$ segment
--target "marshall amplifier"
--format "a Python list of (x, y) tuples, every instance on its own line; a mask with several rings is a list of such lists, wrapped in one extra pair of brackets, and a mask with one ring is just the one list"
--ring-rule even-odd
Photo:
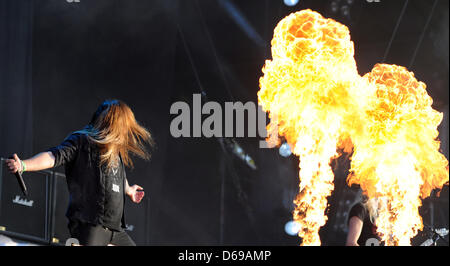
[(2, 159), (0, 166), (0, 233), (22, 239), (29, 240), (39, 243), (48, 243), (48, 237), (49, 197), (49, 193), (51, 186), (51, 172), (24, 172), (23, 177), (24, 181), (28, 189), (28, 196), (24, 196), (14, 175), (10, 174), (4, 165), (4, 159)]

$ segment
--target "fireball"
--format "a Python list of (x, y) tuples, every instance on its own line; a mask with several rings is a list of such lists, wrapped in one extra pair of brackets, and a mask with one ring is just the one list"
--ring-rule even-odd
[(381, 197), (387, 201), (379, 211), (380, 215), (377, 221), (378, 230), (387, 245), (410, 245), (410, 240), (423, 226), (418, 210), (421, 205), (421, 199), (428, 197), (433, 189), (442, 187), (449, 180), (448, 162), (443, 154), (439, 152), (440, 143), (437, 139), (439, 133), (437, 129), (442, 120), (443, 115), (432, 108), (432, 99), (427, 93), (425, 84), (416, 80), (413, 73), (408, 71), (405, 67), (393, 65), (377, 64), (370, 73), (366, 74), (363, 78), (376, 87), (376, 94), (366, 111), (366, 130), (358, 132), (352, 136), (354, 148), (351, 165), (351, 174), (348, 179), (349, 183), (360, 184), (362, 189), (371, 197)]
[[(358, 184), (369, 197), (386, 197), (386, 202), (380, 210), (378, 230), (387, 244), (407, 244), (423, 225), (417, 211), (422, 199), (429, 195), (432, 189), (441, 188), (448, 180), (448, 160), (440, 153), (437, 127), (442, 119), (442, 114), (432, 109), (432, 101), (425, 90), (425, 84), (416, 80), (413, 74), (402, 67), (391, 65), (376, 65), (372, 72), (362, 77), (358, 73), (354, 56), (354, 46), (347, 27), (331, 19), (325, 18), (318, 13), (310, 10), (304, 10), (292, 14), (281, 20), (275, 29), (272, 44), (272, 60), (266, 60), (258, 94), (258, 102), (271, 118), (268, 128), (269, 133), (277, 130), (278, 135), (283, 136), (293, 149), (293, 153), (299, 157), (299, 192), (295, 200), (294, 220), (300, 225), (299, 235), (302, 239), (302, 245), (320, 245), (319, 229), (327, 222), (326, 210), (328, 197), (334, 189), (334, 177), (330, 164), (332, 160), (340, 155), (338, 151), (353, 152), (351, 170), (348, 182)], [(279, 140), (271, 135), (267, 140), (271, 145), (278, 144)]]

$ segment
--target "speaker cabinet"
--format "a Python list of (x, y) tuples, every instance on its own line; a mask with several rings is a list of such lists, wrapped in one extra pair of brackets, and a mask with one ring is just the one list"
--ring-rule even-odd
[(71, 237), (67, 226), (68, 224), (68, 220), (66, 216), (65, 216), (69, 202), (69, 193), (66, 180), (65, 175), (55, 172), (53, 176), (52, 183), (51, 211), (50, 224), (50, 240), (51, 244), (56, 245), (65, 245), (66, 240)]
[(23, 239), (32, 240), (36, 242), (43, 243), (48, 242), (48, 232), (49, 202), (51, 173), (43, 172), (24, 172), (23, 178), (28, 190), (28, 196), (24, 196), (17, 181), (16, 177), (8, 172), (4, 164), (4, 159), (1, 163), (0, 185), (0, 233)]

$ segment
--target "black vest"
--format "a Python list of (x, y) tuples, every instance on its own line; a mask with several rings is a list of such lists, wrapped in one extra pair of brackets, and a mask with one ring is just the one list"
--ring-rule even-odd
[[(69, 220), (76, 220), (97, 225), (100, 224), (108, 227), (109, 223), (105, 224), (108, 217), (104, 215), (108, 213), (105, 209), (105, 203), (108, 198), (106, 183), (106, 174), (99, 165), (99, 151), (97, 145), (89, 141), (86, 135), (81, 133), (73, 133), (64, 140), (59, 146), (47, 150), (52, 152), (55, 157), (55, 161), (54, 168), (64, 164), (66, 177), (70, 196), (69, 206), (66, 215)], [(125, 190), (126, 175), (124, 166), (121, 160), (122, 187), (120, 188), (123, 195), (123, 201), (121, 221), (121, 228), (111, 228), (118, 230), (125, 228), (124, 209), (125, 197), (124, 188)]]

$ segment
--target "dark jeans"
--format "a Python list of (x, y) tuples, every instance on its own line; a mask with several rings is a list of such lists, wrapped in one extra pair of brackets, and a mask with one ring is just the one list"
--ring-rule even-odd
[(109, 229), (101, 225), (95, 225), (86, 223), (82, 223), (75, 220), (71, 220), (68, 225), (70, 234), (72, 238), (75, 238), (79, 241), (80, 245), (87, 246), (105, 246), (109, 244), (120, 246), (137, 246), (134, 242), (125, 231), (117, 231)]

